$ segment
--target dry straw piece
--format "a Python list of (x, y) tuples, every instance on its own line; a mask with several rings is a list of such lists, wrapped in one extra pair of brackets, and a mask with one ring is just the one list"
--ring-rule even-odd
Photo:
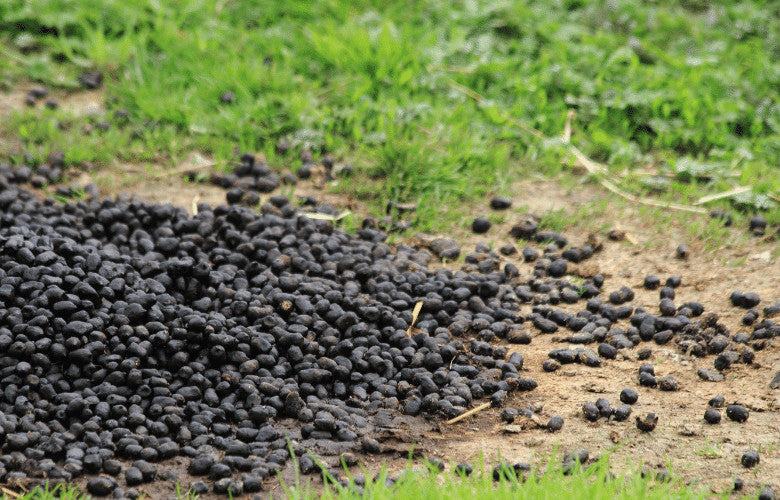
[(406, 332), (408, 337), (412, 336), (413, 327), (421, 310), (423, 303), (422, 301), (416, 303), (412, 313), (412, 320)]

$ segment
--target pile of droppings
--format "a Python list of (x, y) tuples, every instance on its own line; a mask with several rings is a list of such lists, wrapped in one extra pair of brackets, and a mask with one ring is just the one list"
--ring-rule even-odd
[[(535, 335), (566, 332), (560, 340), (581, 346), (551, 351), (543, 369), (553, 372), (568, 362), (596, 367), (645, 342), (673, 343), (685, 354), (714, 357), (714, 371), (700, 370), (702, 379), (721, 377), (735, 362), (748, 364), (780, 334), (777, 303), (757, 310), (762, 298), (750, 291), (731, 294), (732, 304), (749, 310), (742, 323), (753, 327), (752, 335), (735, 335), (699, 302), (673, 303), (682, 277), (645, 278), (646, 289), (660, 289), (658, 313), (631, 306), (634, 290), (624, 285), (602, 297), (605, 279), (600, 274), (577, 284), (565, 277), (570, 268), (598, 252), (591, 245), (571, 246), (565, 236), (539, 228), (540, 218), (526, 214), (512, 229), (512, 235), (539, 244), (522, 250), (522, 258), (534, 266), (528, 276), (485, 245), (478, 245), (458, 271), (428, 267), (434, 257), (455, 259), (462, 249), (449, 237), (423, 241), (417, 246), (388, 246), (385, 233), (369, 219), (354, 236), (337, 229), (331, 221), (309, 218), (281, 196), (271, 197), (259, 213), (240, 205), (258, 205), (261, 196), (286, 181), (253, 157), (244, 156), (234, 173), (211, 179), (229, 189), (227, 206), (199, 205), (195, 216), (170, 205), (155, 205), (125, 198), (64, 203), (39, 199), (11, 184), (29, 181), (10, 171), (0, 183), (0, 428), (0, 483), (68, 482), (88, 475), (87, 490), (94, 495), (138, 496), (135, 486), (175, 476), (158, 465), (177, 455), (189, 458), (188, 474), (205, 478), (191, 484), (196, 493), (238, 494), (256, 492), (296, 453), (303, 473), (318, 472), (320, 466), (305, 453), (319, 442), (338, 442), (345, 450), (380, 451), (372, 436), (376, 416), (391, 412), (440, 418), (457, 417), (483, 398), (502, 407), (512, 392), (535, 390), (538, 381), (522, 376), (524, 359), (519, 352), (508, 357), (506, 343), (528, 344)], [(627, 421), (637, 392), (626, 388), (614, 409), (606, 398), (584, 404), (585, 419)], [(656, 378), (651, 364), (640, 367), (637, 384), (676, 392), (679, 383), (673, 377)], [(652, 433), (659, 418), (653, 412), (634, 419), (639, 430)], [(725, 412), (734, 423), (747, 421), (748, 411), (735, 402)], [(534, 417), (534, 410), (505, 408), (502, 418), (511, 424), (517, 416)], [(722, 400), (704, 413), (707, 423), (720, 423)], [(555, 416), (541, 426), (554, 433), (563, 427), (563, 418)], [(555, 306), (586, 302), (583, 310), (571, 314)], [(511, 200), (494, 199), (491, 208), (507, 209)], [(481, 217), (475, 229), (489, 231), (490, 221)], [(521, 304), (532, 304), (531, 314), (521, 314)], [(419, 302), (422, 310), (415, 322), (412, 311)], [(323, 162), (326, 175), (333, 167), (332, 160)], [(501, 250), (502, 255), (517, 253), (514, 247)]]

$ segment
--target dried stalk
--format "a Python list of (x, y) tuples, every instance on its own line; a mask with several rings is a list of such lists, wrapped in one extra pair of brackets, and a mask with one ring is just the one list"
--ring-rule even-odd
[(453, 424), (468, 417), (477, 413), (491, 406), (491, 402), (487, 402), (477, 407), (467, 411), (460, 415), (446, 422), (448, 424)]

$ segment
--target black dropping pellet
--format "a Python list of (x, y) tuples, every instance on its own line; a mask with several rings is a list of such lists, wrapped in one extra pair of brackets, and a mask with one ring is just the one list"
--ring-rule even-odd
[(517, 409), (511, 408), (504, 408), (500, 414), (501, 420), (507, 423), (513, 423), (515, 419), (519, 413)]
[(708, 401), (708, 405), (713, 408), (721, 408), (725, 404), (725, 400), (724, 396), (721, 395), (717, 395), (712, 398)]
[(560, 416), (556, 415), (551, 418), (546, 425), (546, 429), (551, 432), (556, 432), (563, 428), (564, 423), (564, 419)]
[(667, 287), (676, 288), (680, 286), (682, 281), (681, 276), (677, 275), (672, 275), (667, 278), (665, 285)]
[(742, 323), (747, 326), (751, 325), (758, 319), (759, 315), (758, 311), (754, 309), (751, 309), (745, 313), (742, 318)]
[(592, 402), (587, 402), (583, 404), (582, 411), (583, 415), (588, 421), (595, 422), (600, 418), (601, 414), (599, 408)]
[(667, 377), (662, 377), (658, 380), (658, 384), (659, 388), (663, 391), (675, 391), (679, 390), (678, 383), (674, 377), (670, 376), (665, 376)]
[(752, 468), (759, 464), (760, 460), (759, 453), (755, 451), (751, 450), (744, 453), (741, 458), (741, 464), (746, 468)]
[(231, 91), (226, 91), (220, 95), (220, 102), (224, 104), (230, 104), (234, 102), (235, 98), (235, 94)]
[(749, 414), (748, 410), (744, 406), (736, 404), (732, 404), (727, 406), (726, 410), (726, 414), (728, 418), (736, 422), (742, 423), (748, 420)]
[(539, 255), (539, 251), (531, 247), (526, 247), (522, 249), (522, 254), (525, 262), (531, 262), (536, 261)]
[(473, 232), (478, 234), (482, 234), (487, 232), (491, 228), (492, 224), (489, 220), (483, 217), (478, 217), (473, 220), (471, 227)]
[(608, 400), (604, 398), (598, 398), (595, 403), (595, 404), (598, 409), (601, 416), (607, 418), (612, 414), (612, 408)]
[(766, 219), (763, 216), (757, 215), (752, 217), (749, 221), (749, 230), (754, 234), (758, 236), (764, 235), (767, 225)]
[(513, 202), (508, 198), (499, 196), (492, 199), (490, 203), (490, 207), (495, 210), (504, 210), (510, 208)]
[(710, 408), (705, 411), (704, 416), (705, 421), (710, 424), (718, 424), (721, 420), (721, 413), (717, 410), (713, 408)]
[(644, 372), (648, 373), (652, 375), (655, 375), (654, 368), (652, 364), (648, 363), (644, 363), (639, 367), (638, 371), (640, 374)]
[(648, 290), (653, 290), (657, 289), (660, 285), (660, 278), (654, 275), (647, 275), (644, 279), (643, 284), (644, 288)]
[(630, 404), (623, 404), (616, 407), (613, 413), (613, 416), (616, 421), (623, 421), (627, 419), (630, 415), (632, 410)]
[(87, 491), (91, 494), (97, 496), (108, 496), (117, 488), (117, 482), (112, 478), (100, 476), (90, 479), (87, 483)]
[(676, 249), (675, 254), (678, 259), (680, 259), (685, 260), (689, 258), (691, 251), (690, 246), (686, 244), (680, 244)]
[(598, 354), (603, 357), (607, 359), (615, 359), (617, 353), (617, 349), (613, 346), (609, 344), (605, 343), (601, 343), (598, 348)]
[(656, 379), (651, 373), (645, 372), (641, 372), (639, 375), (639, 384), (646, 387), (656, 387), (657, 383)]
[(567, 271), (567, 264), (566, 260), (562, 259), (557, 259), (551, 263), (548, 269), (549, 275), (553, 277), (561, 277), (565, 275)]
[(459, 475), (460, 476), (466, 476), (466, 477), (471, 475), (473, 471), (473, 468), (470, 464), (466, 463), (461, 463), (455, 466), (455, 473)]
[(632, 405), (637, 402), (638, 398), (638, 393), (634, 389), (626, 388), (621, 391), (620, 396), (620, 401), (627, 404)]
[(722, 210), (713, 210), (710, 214), (711, 218), (720, 220), (724, 226), (728, 227), (732, 225), (733, 221), (733, 216), (729, 213)]

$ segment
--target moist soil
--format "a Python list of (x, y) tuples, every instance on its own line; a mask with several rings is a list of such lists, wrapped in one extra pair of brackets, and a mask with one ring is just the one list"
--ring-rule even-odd
[[(487, 464), (496, 464), (499, 456), (510, 462), (522, 461), (536, 464), (553, 454), (586, 449), (592, 458), (608, 452), (614, 472), (645, 466), (656, 472), (666, 468), (684, 481), (719, 493), (730, 490), (734, 477), (745, 479), (745, 493), (756, 494), (765, 483), (780, 491), (780, 388), (770, 389), (770, 383), (780, 368), (780, 344), (775, 342), (757, 353), (752, 365), (737, 363), (725, 372), (722, 382), (707, 382), (696, 376), (699, 368), (713, 370), (713, 354), (700, 358), (680, 352), (673, 343), (660, 346), (650, 342), (619, 351), (616, 360), (605, 360), (599, 368), (570, 363), (549, 374), (541, 367), (550, 349), (575, 346), (561, 341), (564, 333), (542, 334), (529, 323), (525, 324), (533, 339), (529, 345), (509, 345), (509, 353), (521, 352), (525, 360), (522, 376), (535, 379), (539, 384), (535, 391), (512, 393), (504, 406), (522, 409), (533, 408), (541, 423), (558, 414), (566, 420), (561, 431), (551, 433), (522, 416), (510, 426), (500, 420), (500, 408), (489, 408), (453, 425), (440, 418), (411, 417), (386, 410), (377, 418), (375, 436), (383, 451), (378, 454), (357, 454), (368, 471), (374, 473), (385, 463), (393, 473), (407, 467), (409, 455), (442, 458), (447, 464), (478, 459), (481, 454)], [(753, 332), (740, 322), (745, 310), (732, 306), (728, 296), (735, 290), (758, 292), (762, 299), (759, 309), (780, 300), (780, 264), (777, 241), (770, 238), (744, 240), (745, 227), (731, 228), (732, 235), (722, 247), (710, 248), (700, 239), (690, 238), (686, 223), (675, 218), (664, 228), (637, 207), (588, 183), (568, 188), (553, 180), (532, 180), (512, 186), (513, 208), (508, 210), (504, 221), (493, 225), (486, 235), (476, 235), (457, 227), (445, 236), (457, 238), (465, 255), (479, 242), (490, 243), (495, 250), (505, 243), (517, 243), (508, 233), (517, 213), (557, 211), (574, 216), (581, 207), (608, 198), (611, 209), (563, 231), (571, 245), (583, 245), (595, 228), (622, 228), (628, 236), (619, 242), (608, 239), (605, 231), (595, 231), (604, 247), (580, 265), (570, 265), (570, 279), (581, 279), (600, 273), (605, 277), (603, 297), (625, 284), (637, 293), (630, 305), (658, 314), (658, 292), (642, 288), (643, 277), (652, 273), (664, 280), (675, 273), (683, 278), (674, 303), (700, 301), (708, 312), (716, 312), (732, 334)], [(144, 175), (145, 167), (119, 164), (70, 177), (81, 184), (98, 179), (102, 197), (125, 193), (145, 200), (176, 205), (191, 211), (198, 202), (223, 203), (225, 190), (205, 183), (185, 182), (180, 175)], [(640, 394), (627, 421), (600, 420), (589, 423), (582, 415), (582, 403), (606, 397), (614, 408), (620, 404), (619, 393), (624, 388), (633, 388)], [(727, 404), (740, 403), (751, 412), (746, 423), (732, 422), (724, 413), (720, 424), (708, 425), (703, 418), (710, 397), (723, 394)], [(360, 216), (368, 213), (359, 201), (331, 193), (332, 185), (323, 190), (304, 180), (295, 187), (295, 195), (312, 195), (321, 202), (348, 209)], [(672, 376), (678, 380), (679, 391), (669, 392), (640, 386), (636, 377), (641, 363), (653, 363), (657, 377)], [(184, 487), (200, 479), (187, 475), (188, 458), (179, 457), (158, 464), (159, 471), (171, 470)], [(175, 480), (161, 480), (136, 488), (151, 498), (175, 498)], [(0, 117), (20, 108), (26, 87), (0, 97)], [(63, 100), (65, 107), (81, 100), (81, 107), (100, 107), (101, 95), (96, 90)], [(333, 467), (344, 448), (335, 443), (311, 451)], [(633, 417), (658, 414), (658, 426), (650, 433), (638, 431)], [(760, 466), (749, 470), (740, 465), (740, 457), (748, 450), (760, 451)], [(534, 267), (517, 254), (501, 259), (516, 264), (522, 274), (530, 275)], [(281, 496), (284, 492), (276, 479), (270, 479), (261, 496)], [(693, 251), (687, 261), (675, 258), (675, 248), (681, 243), (688, 243)], [(485, 201), (472, 207), (472, 218), (492, 212)], [(281, 475), (289, 486), (296, 478), (289, 462)], [(301, 435), (294, 421), (281, 421), (293, 437)], [(555, 306), (573, 313), (585, 307), (581, 304)], [(637, 351), (650, 346), (650, 358), (639, 361)], [(432, 263), (458, 269), (461, 263)], [(322, 484), (313, 474), (310, 478), (315, 489)], [(397, 238), (396, 243), (413, 243), (415, 239)], [(261, 197), (265, 201), (280, 190)], [(532, 305), (525, 305), (523, 311), (529, 313)], [(118, 484), (125, 489), (123, 475)]]

